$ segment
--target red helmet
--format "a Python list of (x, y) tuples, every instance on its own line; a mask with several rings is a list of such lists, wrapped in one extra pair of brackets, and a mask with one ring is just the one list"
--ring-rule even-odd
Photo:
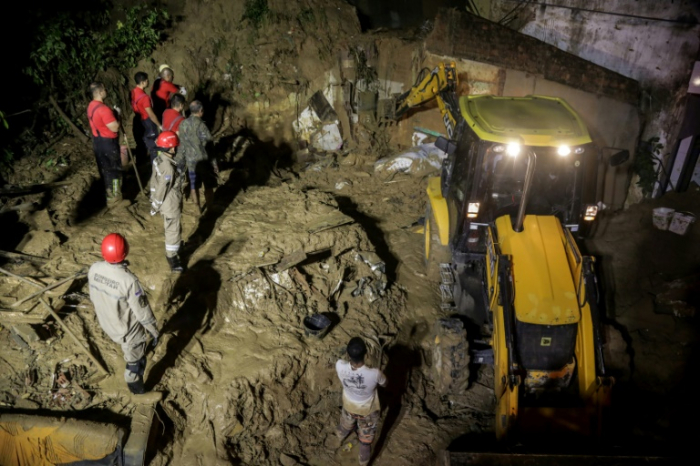
[(172, 131), (163, 131), (158, 137), (156, 141), (157, 147), (163, 149), (168, 149), (173, 148), (179, 146), (179, 139), (176, 133)]
[(110, 263), (120, 263), (125, 259), (129, 251), (129, 247), (125, 238), (121, 235), (117, 233), (111, 233), (104, 238), (101, 245), (101, 250), (103, 258)]

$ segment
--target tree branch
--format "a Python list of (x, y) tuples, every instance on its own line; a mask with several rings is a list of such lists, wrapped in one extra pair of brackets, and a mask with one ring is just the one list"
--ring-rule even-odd
[(49, 96), (49, 100), (52, 105), (59, 115), (69, 126), (77, 137), (86, 143), (89, 142), (89, 138), (77, 127), (63, 111), (58, 104), (53, 96)]

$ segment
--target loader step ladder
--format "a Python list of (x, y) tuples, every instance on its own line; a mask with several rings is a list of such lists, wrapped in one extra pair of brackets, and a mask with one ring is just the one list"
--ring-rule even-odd
[(450, 263), (442, 263), (439, 265), (440, 269), (441, 285), (440, 283), (441, 303), (441, 309), (446, 311), (455, 310), (453, 290), (455, 282), (454, 272)]

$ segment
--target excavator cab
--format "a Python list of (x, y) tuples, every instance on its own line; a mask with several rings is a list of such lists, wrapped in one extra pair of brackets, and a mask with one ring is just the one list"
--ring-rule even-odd
[(447, 227), (450, 250), (456, 254), (484, 253), (486, 239), (484, 226), (507, 214), (515, 222), (523, 199), (528, 163), (534, 163), (527, 199), (527, 215), (556, 216), (564, 226), (574, 232), (583, 231), (595, 218), (599, 207), (595, 204), (598, 157), (585, 126), (575, 112), (561, 99), (537, 96), (519, 98), (486, 96), (461, 97), (460, 105), (464, 119), (455, 134), (459, 139), (455, 145), (441, 139), (437, 145), (450, 152), (443, 165), (440, 180), (440, 196), (445, 199), (447, 218), (438, 219), (438, 227)]

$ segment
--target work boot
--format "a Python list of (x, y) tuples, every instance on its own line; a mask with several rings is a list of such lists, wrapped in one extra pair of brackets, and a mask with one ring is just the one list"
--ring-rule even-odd
[(359, 454), (358, 458), (360, 466), (368, 466), (371, 456), (371, 444), (367, 444), (360, 442)]
[(111, 192), (112, 190), (112, 200), (116, 202), (121, 201), (122, 199), (122, 182), (121, 178), (116, 178), (112, 180)]
[(166, 258), (171, 269), (171, 272), (175, 273), (179, 273), (183, 272), (183, 268), (180, 262), (179, 256), (175, 255), (177, 256), (170, 257), (166, 257)]
[(135, 382), (127, 383), (127, 386), (129, 390), (132, 394), (137, 395), (144, 394), (145, 392), (145, 388), (143, 380), (140, 377), (139, 380)]

